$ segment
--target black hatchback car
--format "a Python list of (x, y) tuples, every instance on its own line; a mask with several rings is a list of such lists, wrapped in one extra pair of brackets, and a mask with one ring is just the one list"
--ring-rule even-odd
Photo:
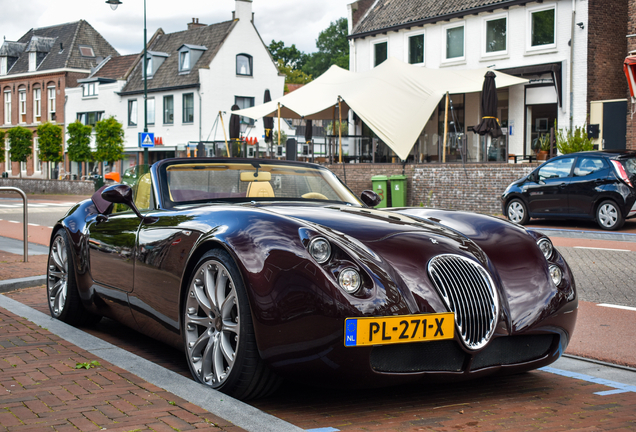
[(514, 182), (507, 187), (501, 198), (503, 212), (510, 221), (520, 224), (526, 224), (530, 218), (551, 218), (596, 220), (600, 227), (607, 230), (620, 229), (626, 218), (636, 217), (636, 151), (627, 150), (617, 151), (593, 151), (568, 154), (553, 158), (541, 165), (528, 175)]

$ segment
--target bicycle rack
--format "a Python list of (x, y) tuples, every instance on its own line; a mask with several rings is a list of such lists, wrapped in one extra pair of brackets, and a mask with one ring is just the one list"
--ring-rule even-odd
[(0, 186), (0, 191), (4, 191), (15, 192), (21, 195), (23, 202), (23, 233), (24, 255), (24, 262), (28, 262), (28, 202), (26, 194), (20, 189), (15, 187)]

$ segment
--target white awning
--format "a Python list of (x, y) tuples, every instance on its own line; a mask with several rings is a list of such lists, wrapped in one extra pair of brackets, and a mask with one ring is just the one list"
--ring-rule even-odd
[(349, 106), (379, 138), (383, 140), (403, 161), (407, 158), (415, 142), (447, 90), (451, 94), (481, 92), (484, 76), (489, 69), (496, 74), (496, 84), (498, 88), (527, 83), (526, 79), (519, 78), (486, 68), (467, 70), (433, 69), (410, 65), (392, 57), (370, 71), (359, 73), (349, 72), (334, 65), (316, 80), (289, 94), (278, 99), (259, 106), (234, 112), (250, 118), (276, 117), (278, 102), (282, 105), (281, 118), (333, 119), (333, 108), (340, 96), (344, 101), (342, 118)]

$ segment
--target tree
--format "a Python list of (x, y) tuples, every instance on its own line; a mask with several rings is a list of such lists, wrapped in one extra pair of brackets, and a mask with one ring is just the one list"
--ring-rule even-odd
[[(586, 134), (585, 127), (575, 127), (574, 131), (567, 129), (559, 129), (556, 135), (556, 145), (559, 152), (565, 154), (583, 151), (589, 151), (593, 150), (593, 144)], [(555, 125), (556, 127), (556, 120)]]
[(273, 39), (268, 48), (273, 58), (276, 63), (282, 62), (283, 65), (292, 69), (301, 69), (306, 61), (308, 56), (308, 55), (296, 48), (293, 43), (290, 47), (286, 47), (283, 41), (275, 41)]
[(316, 41), (318, 51), (309, 55), (309, 56), (302, 68), (303, 72), (314, 77), (318, 77), (323, 73), (328, 70), (331, 65), (335, 65), (348, 70), (349, 66), (349, 43), (347, 38), (348, 32), (347, 18), (341, 18), (336, 21), (331, 23), (329, 27), (320, 33)]
[[(32, 153), (32, 146), (33, 132), (30, 130), (20, 126), (9, 129), (8, 134), (10, 146), (9, 151), (11, 161), (20, 162), (26, 162), (28, 158)], [(22, 175), (22, 170), (20, 170), (20, 178)]]
[(50, 163), (52, 162), (57, 163), (63, 160), (63, 154), (62, 137), (63, 131), (61, 126), (46, 122), (47, 123), (40, 124), (37, 129), (39, 153), (40, 160), (48, 163), (48, 173), (50, 173)]
[[(71, 161), (80, 162), (88, 162), (92, 160), (92, 153), (90, 147), (90, 138), (92, 131), (92, 126), (84, 125), (79, 121), (75, 121), (67, 126), (67, 130), (69, 137), (67, 141), (67, 146), (68, 156)], [(81, 166), (80, 166), (80, 177), (82, 173)]]
[(278, 71), (286, 75), (285, 84), (305, 84), (312, 81), (312, 76), (306, 74), (301, 70), (295, 69), (291, 66), (284, 64), (282, 60), (279, 59), (277, 65), (278, 63)]
[[(4, 130), (0, 130), (0, 163), (4, 163), (5, 161), (5, 142), (4, 140), (5, 136), (5, 132)], [(5, 166), (5, 171), (10, 171), (6, 168)]]
[(124, 132), (121, 124), (112, 115), (109, 118), (98, 121), (95, 126), (96, 136), (96, 150), (94, 153), (95, 160), (102, 162), (107, 162), (111, 164), (115, 161), (123, 159), (124, 139)]

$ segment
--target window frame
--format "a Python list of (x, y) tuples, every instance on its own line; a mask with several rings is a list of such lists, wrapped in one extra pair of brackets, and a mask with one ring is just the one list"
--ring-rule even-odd
[[(150, 97), (146, 99), (146, 124), (149, 125), (155, 125), (156, 113), (156, 108), (155, 99), (154, 97)], [(150, 110), (150, 101), (152, 101), (152, 110)], [(152, 113), (152, 118), (151, 116)]]
[(86, 83), (82, 84), (83, 91), (82, 96), (84, 98), (88, 98), (98, 96), (98, 83), (96, 82), (89, 82), (91, 83)]
[[(188, 72), (190, 71), (192, 67), (190, 63), (191, 63), (191, 53), (189, 49), (184, 49), (180, 51), (179, 52), (179, 56), (178, 60), (179, 72)], [(182, 56), (188, 60), (188, 64), (187, 68), (183, 66)]]
[(0, 56), (0, 76), (3, 76), (7, 74), (8, 72), (8, 60), (7, 56)]
[[(105, 112), (106, 111), (92, 111), (88, 112), (78, 112), (76, 115), (77, 120), (81, 122), (84, 125), (89, 125), (94, 127), (96, 123), (102, 119)], [(95, 123), (92, 123), (88, 122), (89, 116), (91, 114), (95, 114)]]
[(3, 92), (4, 98), (3, 96), (4, 114), (4, 124), (8, 125), (12, 124), (11, 114), (12, 102), (12, 94), (11, 90), (4, 90)]
[(36, 71), (37, 67), (37, 52), (32, 51), (27, 54), (29, 54), (28, 59), (28, 70), (29, 72)]
[[(405, 63), (409, 64), (422, 66), (426, 64), (426, 42), (427, 38), (425, 29), (405, 33), (404, 38), (404, 44), (405, 48), (404, 53), (404, 59)], [(421, 35), (423, 39), (422, 54), (423, 61), (419, 63), (410, 63), (411, 52), (410, 50), (411, 46), (410, 41), (412, 37), (416, 37)]]
[[(239, 106), (240, 109), (243, 109), (255, 106), (255, 97), (249, 96), (239, 96), (235, 95), (235, 100), (234, 104)], [(255, 120), (247, 117), (241, 116), (240, 117), (240, 124), (243, 124), (248, 126), (251, 127), (255, 125)], [(244, 104), (239, 104), (239, 99), (242, 100), (250, 100), (251, 102), (251, 106), (247, 107), (244, 106)]]
[(39, 87), (35, 87), (32, 89), (33, 97), (33, 113), (34, 123), (41, 123), (41, 88)]
[[(442, 50), (442, 64), (454, 64), (466, 62), (466, 22), (464, 19), (459, 21), (453, 22), (442, 26), (442, 39), (443, 43)], [(448, 36), (447, 31), (461, 27), (463, 28), (462, 52), (462, 56), (448, 58), (447, 55), (448, 46), (447, 42)]]
[[(527, 17), (526, 18), (527, 25), (526, 38), (526, 53), (542, 52), (556, 50), (557, 46), (557, 3), (551, 3), (549, 4), (543, 4), (536, 6), (526, 8)], [(532, 46), (533, 14), (539, 12), (547, 11), (548, 10), (554, 10), (553, 44), (548, 44)]]
[[(90, 58), (94, 58), (95, 56), (94, 50), (92, 46), (84, 45), (79, 45), (78, 48), (81, 57)], [(83, 54), (85, 53), (81, 50), (90, 50), (90, 54)]]
[(5, 172), (8, 172), (11, 176), (12, 174), (12, 162), (10, 156), (10, 141), (8, 137), (5, 137), (4, 147), (5, 155)]
[[(389, 42), (387, 37), (382, 37), (384, 38), (379, 38), (375, 40), (371, 41), (371, 50), (370, 61), (371, 61), (370, 65), (371, 69), (372, 69), (380, 65), (390, 57), (390, 51)], [(376, 63), (376, 46), (384, 43), (386, 46), (386, 58), (380, 63)]]
[(52, 122), (56, 122), (56, 90), (55, 85), (47, 85), (47, 113), (48, 121)]
[[(136, 98), (132, 99), (128, 99), (127, 122), (128, 127), (137, 127), (139, 122), (138, 120), (139, 112), (138, 100)], [(133, 111), (135, 118), (133, 120)]]
[[(195, 110), (194, 101), (194, 93), (190, 92), (192, 93), (183, 93), (182, 96), (182, 124), (194, 124), (194, 114)], [(186, 121), (186, 97), (191, 97), (192, 101), (192, 121)]]
[(39, 157), (39, 137), (35, 136), (33, 138), (32, 155), (33, 163), (33, 167), (34, 173), (41, 173), (42, 171), (42, 162)]
[(18, 88), (18, 124), (26, 124), (27, 122), (26, 116), (27, 110), (27, 92), (26, 87)]
[[(164, 95), (163, 98), (163, 111), (162, 109), (163, 115), (163, 124), (166, 125), (173, 125), (174, 123), (174, 95)], [(167, 100), (171, 100), (171, 110), (170, 114), (172, 118), (168, 123), (166, 120), (167, 111), (166, 110), (166, 102)]]
[[(236, 65), (236, 75), (239, 76), (244, 76), (253, 77), (253, 58), (251, 55), (244, 53), (240, 53), (236, 55), (235, 63)], [(238, 63), (239, 57), (245, 57), (248, 61), (249, 69), (249, 73), (243, 74), (244, 73), (239, 73), (239, 65)]]
[[(494, 14), (483, 17), (482, 22), (482, 31), (481, 54), (482, 58), (503, 57), (508, 55), (509, 41), (509, 15), (506, 11), (505, 13)], [(505, 19), (506, 23), (505, 50), (490, 52), (487, 51), (488, 38), (488, 23), (491, 21), (495, 21)]]

